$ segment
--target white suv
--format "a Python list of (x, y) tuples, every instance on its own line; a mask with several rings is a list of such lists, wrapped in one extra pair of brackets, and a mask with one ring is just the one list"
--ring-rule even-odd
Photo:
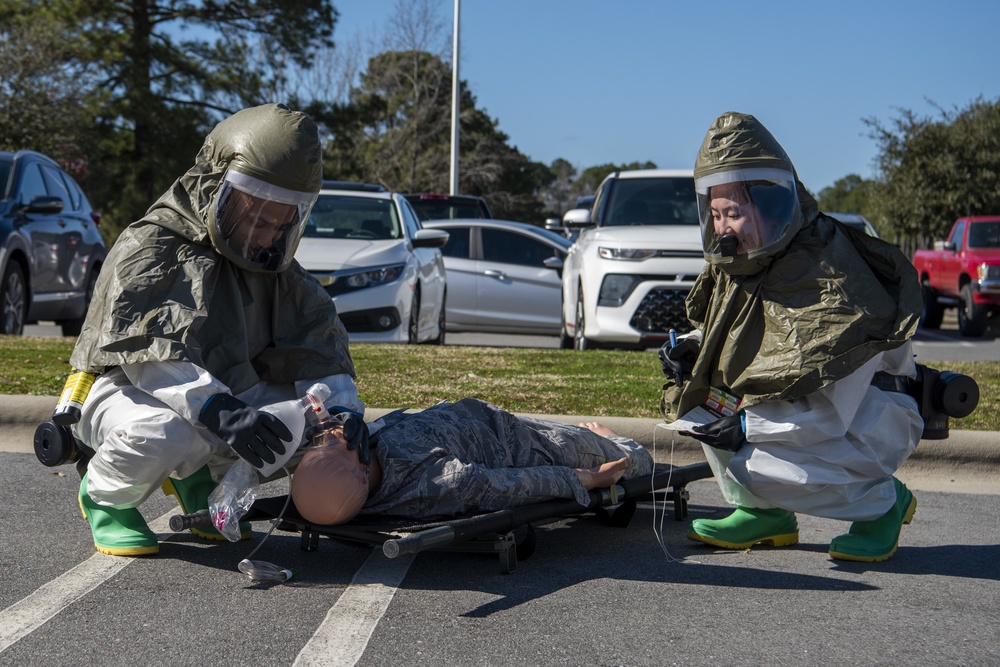
[(598, 346), (639, 348), (658, 347), (668, 338), (670, 329), (682, 334), (692, 328), (686, 317), (685, 300), (704, 263), (692, 170), (635, 170), (611, 173), (600, 185), (591, 209), (575, 209), (564, 214), (564, 227), (582, 230), (566, 259), (562, 279), (562, 347), (582, 350)]

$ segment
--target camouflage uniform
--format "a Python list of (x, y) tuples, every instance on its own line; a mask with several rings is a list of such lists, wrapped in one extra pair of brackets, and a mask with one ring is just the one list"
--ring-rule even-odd
[(515, 416), (491, 404), (472, 398), (438, 405), (415, 414), (393, 413), (384, 417), (375, 452), (384, 473), (380, 487), (367, 502), (361, 514), (385, 514), (423, 518), (502, 509), (557, 498), (573, 498), (585, 506), (590, 496), (572, 468), (591, 468), (626, 456), (630, 460), (623, 477), (632, 478), (651, 473), (653, 460), (643, 446), (624, 436), (601, 437), (586, 428), (539, 419)]

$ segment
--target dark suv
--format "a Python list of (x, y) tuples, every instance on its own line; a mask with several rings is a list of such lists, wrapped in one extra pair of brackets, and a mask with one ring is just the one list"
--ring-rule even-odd
[(408, 194), (404, 196), (411, 205), (421, 221), (461, 219), (471, 218), (476, 219), (490, 219), (494, 217), (485, 199), (480, 196), (436, 194)]
[(13, 153), (0, 151), (0, 296), (0, 334), (21, 335), (25, 324), (44, 320), (57, 322), (68, 337), (79, 334), (106, 251), (105, 243), (98, 226), (100, 215), (94, 211), (77, 183), (53, 160), (39, 153), (24, 150)]

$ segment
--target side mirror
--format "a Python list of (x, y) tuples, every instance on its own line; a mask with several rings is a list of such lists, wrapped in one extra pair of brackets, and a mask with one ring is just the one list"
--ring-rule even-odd
[(564, 260), (556, 256), (544, 259), (543, 264), (546, 268), (554, 270), (561, 279), (564, 266)]
[(59, 197), (51, 196), (35, 196), (27, 206), (21, 208), (19, 212), (22, 213), (58, 214), (63, 210), (64, 202)]
[(438, 229), (422, 229), (417, 231), (413, 238), (412, 245), (418, 248), (422, 247), (427, 248), (441, 248), (446, 244), (450, 236), (448, 232)]
[(591, 213), (589, 209), (571, 209), (564, 214), (562, 222), (565, 227), (571, 228), (579, 228), (589, 226), (593, 224), (591, 220)]

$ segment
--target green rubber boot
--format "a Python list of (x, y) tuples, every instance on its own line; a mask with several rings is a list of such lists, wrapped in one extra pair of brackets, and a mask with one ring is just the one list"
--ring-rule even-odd
[(747, 549), (757, 543), (768, 543), (775, 547), (789, 546), (797, 543), (799, 538), (797, 521), (793, 512), (779, 508), (760, 509), (756, 508), (738, 507), (734, 512), (725, 518), (716, 520), (694, 519), (687, 535), (690, 539), (726, 549)]
[[(193, 474), (183, 479), (176, 479), (168, 477), (161, 487), (164, 493), (176, 497), (183, 514), (193, 514), (199, 511), (209, 509), (209, 497), (217, 485), (211, 476), (208, 466), (206, 465)], [(192, 533), (204, 539), (219, 541), (227, 541), (226, 537), (213, 527), (191, 528)], [(249, 522), (240, 522), (240, 532), (241, 540), (246, 540), (251, 537), (252, 529)]]
[(94, 545), (99, 552), (116, 556), (135, 556), (156, 554), (159, 550), (157, 536), (149, 528), (141, 514), (136, 508), (118, 509), (96, 504), (87, 493), (87, 475), (85, 474), (81, 481), (78, 499), (81, 512), (90, 525), (94, 540)]
[(917, 507), (917, 499), (899, 479), (893, 478), (896, 494), (896, 501), (886, 514), (877, 519), (869, 521), (857, 521), (853, 523), (848, 533), (835, 538), (830, 542), (829, 555), (833, 558), (843, 560), (867, 562), (875, 562), (887, 560), (894, 554), (897, 548), (902, 525), (911, 523)]

